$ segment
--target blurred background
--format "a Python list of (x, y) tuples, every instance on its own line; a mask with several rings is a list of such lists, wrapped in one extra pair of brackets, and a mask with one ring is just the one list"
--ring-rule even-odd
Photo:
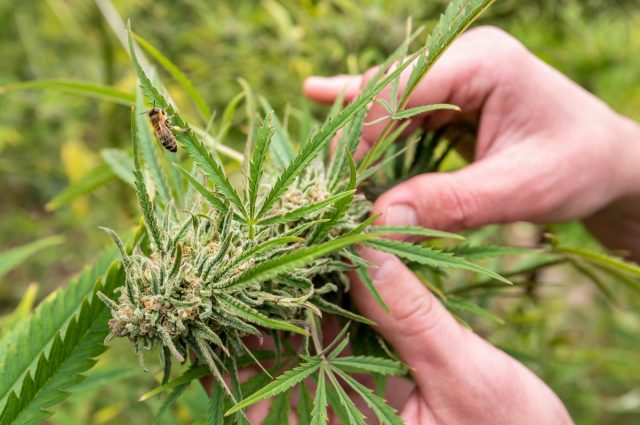
[[(102, 224), (123, 232), (138, 220), (132, 189), (104, 168), (104, 149), (129, 147), (129, 109), (125, 106), (52, 90), (11, 90), (13, 83), (39, 79), (74, 79), (106, 85), (133, 93), (136, 79), (129, 59), (96, 3), (87, 0), (0, 1), (0, 253), (31, 242), (42, 240), (19, 254), (29, 259), (6, 273), (0, 268), (0, 316), (12, 312), (24, 297), (41, 299), (63, 284), (110, 243), (96, 227)], [(135, 31), (158, 48), (187, 74), (212, 110), (220, 112), (241, 89), (237, 78), (245, 79), (254, 92), (267, 98), (278, 112), (309, 109), (320, 118), (325, 109), (307, 103), (300, 92), (303, 79), (312, 74), (355, 73), (381, 62), (404, 39), (406, 19), (412, 17), (415, 26), (425, 25), (428, 30), (447, 3), (443, 1), (304, 0), (222, 1), (113, 0), (113, 5), (124, 19), (130, 18)], [(579, 424), (640, 424), (640, 302), (633, 296), (617, 303), (590, 289), (585, 290), (569, 274), (545, 293), (502, 305), (499, 312), (508, 325), (479, 324), (487, 338), (517, 356), (546, 380), (562, 398)], [(480, 23), (500, 26), (521, 40), (530, 50), (623, 113), (640, 121), (640, 7), (637, 0), (538, 0), (532, 1), (498, 0), (481, 19)], [(116, 342), (81, 391), (82, 395), (66, 402), (48, 422), (55, 424), (150, 422), (157, 400), (137, 404), (137, 397), (154, 384), (154, 376), (140, 372), (128, 347)], [(203, 391), (191, 387), (172, 412), (167, 413), (162, 423), (190, 423), (207, 404)], [(578, 224), (557, 225), (554, 229), (579, 245), (592, 243)], [(189, 115), (197, 115), (166, 77), (167, 88)], [(72, 193), (64, 190), (90, 175), (94, 184)], [(242, 124), (238, 122), (228, 142), (241, 146)], [(10, 322), (0, 320), (0, 330)]]

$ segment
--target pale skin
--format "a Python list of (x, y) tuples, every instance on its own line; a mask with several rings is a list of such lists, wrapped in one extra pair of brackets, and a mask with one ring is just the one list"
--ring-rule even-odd
[[(542, 223), (581, 218), (598, 238), (610, 248), (625, 251), (631, 259), (640, 259), (640, 126), (621, 115), (533, 55), (517, 40), (497, 28), (480, 27), (463, 34), (434, 66), (411, 97), (408, 107), (437, 103), (450, 103), (460, 106), (462, 112), (447, 111), (413, 118), (409, 128), (423, 126), (431, 128), (472, 122), (477, 130), (475, 145), (463, 146), (462, 153), (473, 162), (457, 172), (424, 174), (411, 179), (387, 191), (375, 203), (376, 211), (382, 213), (378, 224), (412, 224), (440, 230), (457, 231), (489, 224), (522, 221)], [(392, 313), (385, 313), (356, 277), (349, 293), (360, 312), (379, 324), (377, 330), (409, 366), (413, 383), (392, 379), (387, 393), (407, 424), (511, 424), (572, 424), (570, 415), (554, 392), (526, 367), (457, 322), (415, 276), (396, 257), (364, 248), (361, 255), (375, 266), (368, 271)], [(347, 101), (354, 99), (374, 72), (359, 75), (342, 75), (331, 77), (310, 77), (304, 84), (304, 93), (314, 101), (330, 103), (343, 92)], [(386, 123), (364, 127), (359, 152), (366, 152)], [(247, 409), (251, 423), (259, 423), (266, 414), (268, 402)], [(380, 104), (373, 103), (366, 121), (372, 121), (387, 114)]]
[[(463, 121), (476, 123), (477, 133), (471, 164), (456, 172), (419, 175), (389, 190), (376, 201), (375, 209), (382, 214), (380, 224), (418, 224), (430, 228), (453, 231), (474, 228), (487, 224), (526, 221), (541, 223), (580, 218), (609, 248), (625, 250), (632, 259), (640, 256), (640, 128), (530, 53), (521, 43), (497, 28), (483, 27), (467, 32), (456, 41), (431, 70), (409, 100), (408, 107), (437, 103), (452, 103), (461, 107), (462, 113), (448, 111), (415, 118), (411, 125), (434, 128)], [(350, 294), (359, 311), (379, 324), (378, 330), (410, 367), (416, 387), (400, 411), (407, 424), (572, 424), (568, 412), (553, 391), (527, 368), (458, 323), (412, 273), (394, 256), (364, 249), (361, 254), (377, 267), (370, 271), (380, 293), (394, 313), (385, 313), (356, 278)], [(310, 77), (303, 86), (307, 97), (320, 102), (332, 102), (343, 90), (347, 100), (355, 98), (371, 74), (345, 75), (326, 78)], [(381, 130), (385, 123), (364, 127), (360, 150), (365, 152)], [(367, 121), (372, 121), (386, 114), (381, 105), (373, 103)]]

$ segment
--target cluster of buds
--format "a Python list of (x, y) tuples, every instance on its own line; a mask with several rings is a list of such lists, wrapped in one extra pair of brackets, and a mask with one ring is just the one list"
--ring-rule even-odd
[[(179, 213), (172, 207), (166, 209), (158, 235), (147, 244), (139, 243), (128, 255), (115, 233), (108, 231), (120, 247), (127, 278), (116, 302), (100, 294), (112, 311), (109, 337), (125, 337), (131, 339), (142, 364), (142, 350), (161, 345), (160, 356), (166, 371), (170, 369), (170, 353), (182, 363), (191, 349), (218, 376), (216, 364), (221, 365), (220, 355), (237, 355), (243, 352), (242, 337), (252, 333), (262, 338), (261, 327), (304, 332), (306, 316), (308, 311), (321, 316), (320, 298), (341, 289), (334, 282), (346, 282), (344, 271), (352, 267), (336, 254), (322, 257), (309, 264), (262, 281), (254, 281), (240, 287), (230, 284), (254, 267), (304, 246), (306, 239), (314, 232), (310, 224), (325, 222), (332, 209), (326, 208), (289, 222), (262, 226), (253, 238), (248, 237), (246, 226), (231, 208), (226, 213), (210, 206), (198, 197), (189, 204), (197, 208), (181, 222)], [(273, 207), (271, 215), (283, 214), (330, 197), (331, 193), (326, 189), (321, 166), (311, 168), (292, 185)], [(330, 238), (356, 227), (371, 205), (358, 194), (349, 211), (324, 236)]]

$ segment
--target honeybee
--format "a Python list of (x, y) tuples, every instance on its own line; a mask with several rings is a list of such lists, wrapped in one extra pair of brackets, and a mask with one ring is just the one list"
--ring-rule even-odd
[(153, 107), (148, 113), (154, 132), (155, 136), (162, 145), (168, 150), (172, 152), (177, 152), (177, 142), (175, 137), (170, 128), (171, 117), (162, 109)]

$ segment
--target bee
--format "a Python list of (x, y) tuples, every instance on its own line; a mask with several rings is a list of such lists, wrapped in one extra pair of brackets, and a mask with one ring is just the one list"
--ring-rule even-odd
[(162, 109), (153, 107), (148, 113), (154, 132), (155, 136), (162, 145), (163, 147), (172, 152), (177, 152), (177, 142), (175, 137), (170, 128), (171, 117)]

